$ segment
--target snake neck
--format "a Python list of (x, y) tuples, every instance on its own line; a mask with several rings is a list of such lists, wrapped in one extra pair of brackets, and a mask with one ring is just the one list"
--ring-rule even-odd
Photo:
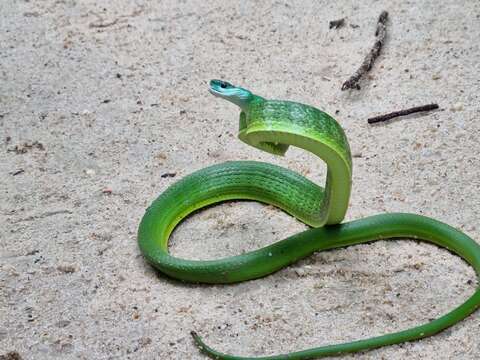
[(241, 111), (247, 114), (248, 114), (251, 108), (265, 101), (265, 99), (257, 95), (253, 94), (247, 90), (248, 92), (244, 92), (244, 96), (238, 96), (225, 99), (240, 107)]
[(267, 102), (266, 101), (263, 97), (250, 93), (250, 96), (244, 101), (238, 104), (237, 104), (241, 109), (243, 113), (249, 114), (251, 109), (257, 107), (263, 103)]

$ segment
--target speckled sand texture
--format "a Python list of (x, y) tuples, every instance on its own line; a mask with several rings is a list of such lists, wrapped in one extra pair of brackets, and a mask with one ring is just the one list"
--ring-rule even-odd
[[(324, 181), (325, 166), (311, 156), (294, 149), (284, 158), (272, 157), (236, 140), (238, 108), (207, 93), (208, 79), (223, 78), (269, 98), (288, 99), (314, 105), (337, 117), (348, 135), (354, 158), (353, 192), (347, 220), (393, 211), (420, 213), (444, 221), (480, 240), (480, 79), (480, 1), (374, 1), (350, 2), (342, 1), (257, 1), (1, 0), (0, 9), (0, 356), (14, 350), (24, 359), (205, 359), (194, 347), (189, 333), (192, 328), (204, 335), (207, 342), (224, 351), (247, 355), (273, 354), (382, 334), (422, 323), (444, 313), (467, 298), (476, 285), (475, 273), (462, 260), (433, 246), (409, 241), (388, 241), (318, 254), (263, 279), (230, 286), (211, 286), (184, 284), (162, 277), (145, 264), (136, 245), (136, 229), (148, 203), (177, 179), (205, 166), (233, 159), (257, 159), (287, 166), (315, 180)], [(182, 223), (172, 238), (172, 252), (181, 257), (204, 259), (243, 253), (302, 230), (306, 227), (275, 208), (252, 202), (222, 204), (199, 213)], [(480, 359), (480, 311), (456, 326), (430, 339), (343, 357), (349, 359)], [(377, 16), (384, 9), (390, 12), (387, 41), (381, 55), (358, 91), (340, 92), (341, 84), (353, 73), (373, 44)], [(441, 110), (373, 126), (366, 123), (369, 116), (438, 101)], [(345, 27), (329, 30), (329, 21), (346, 17)]]

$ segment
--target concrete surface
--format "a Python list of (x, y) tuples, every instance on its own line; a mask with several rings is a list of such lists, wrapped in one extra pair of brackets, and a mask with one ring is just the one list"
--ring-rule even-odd
[[(203, 359), (188, 336), (191, 329), (199, 331), (211, 345), (229, 352), (246, 355), (272, 354), (381, 334), (419, 324), (446, 312), (469, 296), (477, 283), (472, 269), (447, 251), (411, 241), (391, 241), (317, 254), (264, 279), (230, 286), (186, 285), (160, 276), (144, 263), (136, 244), (136, 228), (146, 207), (161, 192), (179, 178), (205, 166), (233, 159), (256, 159), (285, 165), (321, 182), (326, 168), (312, 157), (294, 149), (282, 159), (251, 149), (236, 139), (238, 109), (206, 92), (208, 79), (221, 78), (242, 85), (263, 96), (305, 102), (335, 114), (347, 132), (354, 155), (354, 186), (347, 220), (384, 212), (400, 211), (420, 213), (445, 221), (480, 240), (479, 75), (480, 2), (476, 1), (366, 1), (361, 3), (342, 1), (136, 1), (14, 0), (0, 2), (0, 214), (0, 355), (15, 350), (24, 359)], [(188, 258), (216, 258), (257, 248), (306, 228), (273, 207), (245, 202), (224, 204), (196, 214), (180, 225), (172, 240), (172, 253)], [(456, 326), (430, 339), (343, 357), (349, 359), (480, 359), (480, 311)], [(341, 83), (355, 70), (372, 45), (376, 19), (383, 8), (390, 13), (386, 46), (360, 91), (340, 92)], [(369, 116), (438, 101), (441, 110), (373, 126), (365, 122)], [(328, 21), (346, 16), (345, 27), (329, 31)]]

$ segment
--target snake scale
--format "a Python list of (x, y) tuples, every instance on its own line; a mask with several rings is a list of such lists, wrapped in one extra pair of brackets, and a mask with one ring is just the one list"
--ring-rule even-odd
[[(272, 154), (283, 155), (290, 145), (309, 151), (323, 160), (327, 165), (326, 187), (321, 187), (293, 171), (271, 164), (252, 161), (233, 161), (204, 168), (176, 182), (158, 197), (146, 211), (138, 230), (139, 247), (147, 262), (166, 275), (183, 281), (206, 283), (235, 283), (265, 276), (318, 251), (339, 248), (383, 239), (413, 238), (430, 242), (447, 249), (461, 257), (472, 266), (480, 278), (480, 245), (465, 234), (448, 225), (424, 216), (401, 213), (381, 214), (341, 224), (347, 210), (352, 181), (352, 161), (348, 142), (343, 130), (336, 120), (324, 112), (310, 106), (288, 101), (268, 100), (242, 88), (221, 80), (211, 80), (210, 93), (238, 105), (241, 110), (239, 124), (239, 138), (245, 143)], [(310, 229), (260, 249), (236, 256), (210, 261), (187, 260), (171, 256), (168, 251), (169, 236), (180, 221), (194, 211), (209, 205), (233, 199), (248, 199), (274, 205), (308, 225)], [(311, 359), (360, 351), (428, 337), (453, 325), (475, 311), (480, 305), (480, 286), (463, 304), (448, 313), (430, 322), (410, 329), (376, 337), (341, 344), (325, 346), (279, 355), (260, 357), (254, 359)], [(192, 331), (193, 339), (203, 352), (212, 358), (237, 360), (254, 358), (221, 353), (206, 345), (196, 333)]]

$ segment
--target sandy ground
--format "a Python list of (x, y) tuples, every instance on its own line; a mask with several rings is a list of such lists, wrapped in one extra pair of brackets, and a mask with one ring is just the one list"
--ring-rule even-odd
[[(273, 354), (376, 335), (426, 322), (465, 300), (473, 291), (476, 283), (473, 270), (457, 257), (433, 246), (409, 241), (387, 241), (314, 255), (267, 278), (231, 286), (205, 286), (179, 283), (157, 274), (144, 262), (136, 244), (136, 231), (140, 218), (151, 201), (177, 179), (207, 165), (235, 159), (255, 159), (282, 164), (322, 182), (326, 168), (314, 158), (294, 149), (281, 159), (250, 148), (236, 139), (238, 109), (206, 92), (208, 79), (222, 78), (250, 89), (265, 97), (303, 101), (335, 114), (345, 129), (354, 154), (353, 192), (347, 221), (377, 213), (399, 211), (424, 214), (444, 221), (480, 240), (479, 149), (480, 2), (453, 1), (366, 1), (361, 4), (325, 1), (270, 2), (176, 1), (13, 0), (0, 2), (0, 226), (0, 355), (15, 350), (25, 359), (203, 359), (188, 336), (193, 328), (219, 349), (243, 355)], [(254, 202), (224, 204), (196, 214), (180, 225), (171, 242), (174, 255), (204, 259), (243, 253), (300, 231), (306, 227), (280, 211)], [(430, 339), (343, 357), (365, 359), (480, 359), (480, 311), (456, 326)], [(356, 69), (371, 46), (377, 17), (382, 9), (389, 10), (388, 39), (383, 52), (360, 91), (340, 92), (341, 83)], [(442, 109), (424, 116), (413, 116), (374, 127), (365, 123), (368, 116), (437, 101)], [(328, 21), (346, 16), (345, 27), (329, 31)]]

